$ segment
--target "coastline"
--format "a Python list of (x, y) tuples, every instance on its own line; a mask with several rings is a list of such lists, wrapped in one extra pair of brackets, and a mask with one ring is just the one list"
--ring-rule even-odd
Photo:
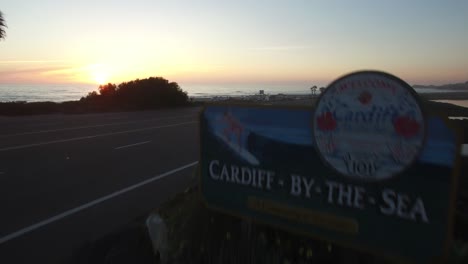
[[(192, 97), (192, 102), (201, 104), (206, 103), (245, 103), (249, 104), (256, 103), (266, 105), (287, 105), (310, 106), (315, 104), (320, 95), (304, 94), (303, 95), (297, 94), (287, 94), (263, 95), (256, 94), (258, 95), (230, 96), (220, 96)], [(457, 107), (468, 108), (465, 104), (456, 104), (457, 101), (468, 101), (468, 92), (451, 92), (449, 93), (420, 93), (418, 94), (423, 101), (427, 101), (431, 103), (439, 103), (453, 105)]]
[(428, 100), (468, 100), (468, 92), (455, 92), (445, 93), (439, 92), (441, 93), (419, 93), (420, 96)]
[[(13, 116), (26, 115), (49, 114), (83, 114), (107, 112), (115, 112), (128, 111), (128, 109), (114, 108), (107, 108), (103, 105), (86, 103), (80, 100), (75, 101), (57, 102), (44, 101), (46, 102), (28, 102), (24, 101), (4, 102), (0, 102), (0, 116)], [(281, 93), (279, 94), (263, 94), (230, 96), (217, 96), (191, 97), (187, 106), (200, 106), (211, 103), (236, 104), (247, 104), (295, 106), (314, 106), (320, 95), (304, 94), (289, 94)], [(432, 111), (436, 111), (448, 116), (468, 117), (468, 107), (464, 106), (468, 104), (468, 92), (453, 92), (449, 93), (419, 93), (421, 99), (426, 108)], [(456, 104), (456, 101), (462, 101), (462, 106)], [(138, 109), (132, 109), (132, 111), (143, 111)], [(441, 100), (441, 102), (436, 101)]]

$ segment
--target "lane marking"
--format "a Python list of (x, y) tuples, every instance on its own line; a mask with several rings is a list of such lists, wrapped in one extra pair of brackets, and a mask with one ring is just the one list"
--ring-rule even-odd
[(107, 120), (114, 121), (115, 120), (128, 119), (128, 117), (113, 117), (115, 118), (110, 118)]
[(128, 145), (121, 146), (116, 148), (114, 148), (115, 150), (131, 147), (141, 145), (146, 144), (152, 141), (144, 141), (146, 142), (141, 142)]
[(464, 120), (468, 119), (468, 117), (462, 116), (449, 116), (448, 118), (452, 120)]
[(0, 238), (0, 244), (6, 243), (11, 240), (29, 233), (35, 230), (57, 221), (74, 214), (94, 206), (108, 200), (143, 186), (150, 183), (166, 177), (170, 175), (196, 165), (199, 161), (195, 161), (172, 170), (166, 172), (125, 188), (102, 197), (92, 201), (59, 214), (24, 228), (9, 234), (5, 236)]
[(190, 122), (186, 122), (168, 125), (157, 126), (138, 129), (134, 129), (130, 130), (115, 132), (99, 134), (95, 135), (79, 137), (67, 139), (63, 139), (44, 142), (35, 143), (31, 144), (15, 146), (10, 147), (0, 148), (0, 152), (12, 150), (15, 150), (28, 148), (46, 145), (74, 141), (89, 139), (100, 137), (103, 137), (113, 135), (114, 135), (137, 132), (156, 129), (172, 127), (198, 123), (197, 121), (194, 121)]
[(141, 120), (124, 122), (112, 123), (96, 125), (88, 126), (81, 126), (65, 128), (58, 129), (44, 130), (28, 132), (13, 134), (8, 134), (0, 135), (0, 138), (4, 138), (18, 136), (46, 133), (65, 131), (82, 129), (93, 128), (110, 126), (119, 125), (129, 124), (143, 122), (153, 121), (164, 120), (180, 118), (191, 117), (196, 116), (192, 114), (190, 115), (176, 116), (160, 118), (145, 119)]

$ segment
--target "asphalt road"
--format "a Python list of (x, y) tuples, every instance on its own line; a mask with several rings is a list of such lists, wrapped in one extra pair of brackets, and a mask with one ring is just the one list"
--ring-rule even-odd
[(136, 218), (144, 215), (177, 193), (186, 188), (192, 176), (198, 156), (198, 107), (184, 109), (141, 112), (79, 115), (52, 115), (21, 117), (0, 117), (0, 263), (60, 263), (69, 261), (83, 245), (118, 229)]

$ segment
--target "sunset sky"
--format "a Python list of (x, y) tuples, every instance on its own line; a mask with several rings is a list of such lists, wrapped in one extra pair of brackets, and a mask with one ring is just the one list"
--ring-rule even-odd
[(8, 26), (6, 39), (0, 42), (0, 83), (89, 83), (110, 82), (117, 83), (138, 78), (161, 76), (175, 82), (196, 84), (211, 83), (308, 83), (325, 84), (346, 73), (361, 69), (375, 69), (390, 72), (411, 83), (438, 84), (468, 81), (468, 0), (434, 1), (430, 0), (412, 1), (314, 1), (310, 0), (206, 1), (164, 1), (148, 0), (116, 1), (82, 0), (78, 1), (56, 0), (27, 1), (23, 0), (2, 0), (0, 7)]

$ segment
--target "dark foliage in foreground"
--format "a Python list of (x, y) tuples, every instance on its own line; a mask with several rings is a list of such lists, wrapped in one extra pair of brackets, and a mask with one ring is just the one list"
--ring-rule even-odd
[(5, 28), (7, 27), (6, 24), (6, 23), (3, 17), (3, 14), (0, 10), (0, 40), (4, 39), (6, 35)]
[(142, 110), (166, 107), (182, 106), (188, 104), (188, 95), (181, 89), (177, 83), (169, 81), (160, 77), (152, 77), (145, 79), (139, 79), (117, 85), (109, 83), (108, 84), (99, 86), (99, 94), (96, 92), (89, 93), (87, 96), (82, 98), (80, 102), (90, 105), (97, 106), (103, 109), (114, 110)]
[(169, 81), (160, 77), (152, 77), (145, 79), (138, 79), (133, 81), (121, 83), (120, 85), (111, 84), (101, 85), (98, 92), (92, 92), (78, 101), (72, 101), (59, 103), (53, 102), (34, 102), (28, 103), (23, 101), (17, 102), (6, 102), (0, 103), (0, 115), (11, 115), (9, 116), (24, 115), (62, 113), (73, 114), (99, 112), (124, 111), (133, 111), (186, 106), (189, 104), (188, 96), (180, 87), (177, 83)]
[(0, 103), (0, 115), (11, 115), (9, 116), (23, 115), (44, 114), (57, 113), (59, 108), (60, 104), (53, 102), (35, 102), (29, 103), (22, 101), (18, 101), (16, 102), (4, 102)]

